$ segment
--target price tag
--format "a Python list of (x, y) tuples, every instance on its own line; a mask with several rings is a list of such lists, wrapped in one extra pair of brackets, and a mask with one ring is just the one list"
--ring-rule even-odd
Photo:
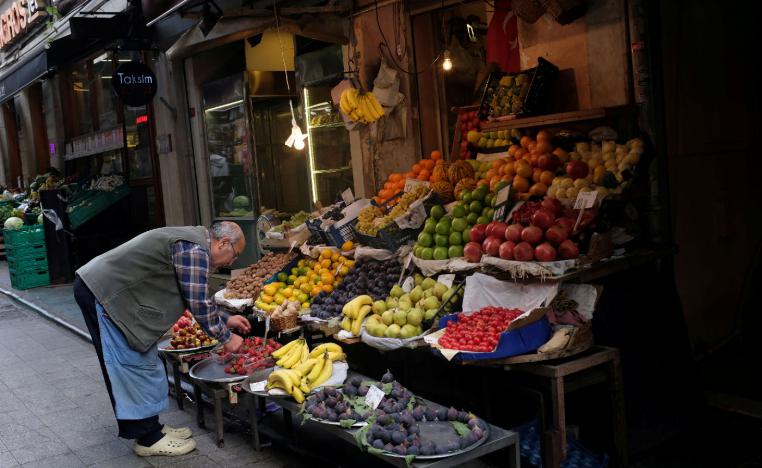
[(347, 188), (349, 189), (344, 190), (341, 195), (342, 199), (345, 203), (347, 206), (353, 203), (354, 201), (354, 196), (353, 192), (351, 188)]
[(365, 404), (373, 410), (377, 408), (384, 397), (385, 396), (384, 392), (377, 387), (373, 385), (371, 385), (365, 397)]
[(408, 178), (405, 183), (404, 190), (404, 192), (408, 192), (411, 191), (417, 187), (417, 186), (422, 185), (426, 187), (429, 187), (429, 183), (427, 181), (423, 181), (415, 179), (412, 179)]
[(493, 215), (493, 220), (497, 220), (501, 221), (506, 219), (507, 205), (510, 198), (511, 185), (509, 184), (498, 191), (495, 198), (495, 207)]
[(413, 277), (409, 277), (407, 278), (406, 278), (401, 287), (405, 293), (408, 293), (413, 289), (414, 285), (414, 279)]
[(452, 287), (452, 285), (455, 279), (455, 275), (453, 274), (442, 274), (437, 278), (437, 282), (441, 283), (447, 287), (448, 288)]
[(495, 199), (495, 205), (499, 205), (503, 204), (508, 201), (510, 194), (511, 189), (511, 185), (509, 184), (497, 192)]
[(402, 269), (400, 273), (400, 276), (396, 284), (400, 284), (405, 273), (408, 269), (411, 262), (412, 261), (413, 253), (411, 252), (408, 256)]
[(574, 209), (585, 209), (593, 207), (597, 198), (598, 191), (589, 191), (585, 192), (579, 192), (574, 205)]
[(263, 381), (251, 383), (249, 387), (251, 391), (259, 392), (263, 392), (266, 390), (266, 386), (267, 382), (266, 380)]

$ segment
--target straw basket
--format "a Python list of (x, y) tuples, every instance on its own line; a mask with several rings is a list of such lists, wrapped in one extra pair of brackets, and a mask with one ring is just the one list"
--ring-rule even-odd
[(297, 326), (298, 316), (296, 315), (289, 315), (285, 316), (280, 316), (276, 318), (271, 317), (270, 324), (271, 329), (275, 331), (282, 331), (294, 328)]

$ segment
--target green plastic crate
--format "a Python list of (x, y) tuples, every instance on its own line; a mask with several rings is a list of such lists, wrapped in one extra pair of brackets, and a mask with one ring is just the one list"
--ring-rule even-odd
[(43, 268), (48, 269), (48, 261), (46, 252), (43, 250), (41, 256), (40, 254), (29, 256), (21, 256), (7, 255), (7, 261), (10, 271), (18, 271), (31, 270)]
[(126, 185), (122, 185), (110, 192), (100, 192), (94, 191), (88, 192), (80, 198), (74, 201), (70, 201), (70, 205), (80, 204), (83, 200), (87, 200), (86, 204), (79, 206), (68, 214), (69, 219), (69, 223), (72, 229), (76, 229), (103, 211), (108, 207), (130, 194), (130, 188)]
[(3, 232), (4, 242), (6, 246), (6, 249), (34, 245), (45, 245), (45, 239), (44, 230), (42, 224), (35, 225), (23, 226), (18, 229), (4, 229)]
[(50, 280), (48, 267), (31, 270), (18, 271), (10, 270), (11, 286), (16, 289), (23, 290), (41, 286), (50, 285)]
[(17, 259), (22, 259), (26, 257), (42, 255), (46, 255), (46, 245), (43, 243), (39, 244), (30, 244), (10, 247), (6, 246), (6, 251), (8, 256), (11, 256)]

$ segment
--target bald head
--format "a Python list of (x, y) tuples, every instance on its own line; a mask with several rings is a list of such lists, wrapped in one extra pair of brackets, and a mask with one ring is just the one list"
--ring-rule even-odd
[(232, 264), (245, 249), (245, 238), (243, 232), (238, 224), (228, 221), (214, 223), (210, 228), (211, 244), (211, 257), (212, 265), (215, 269)]

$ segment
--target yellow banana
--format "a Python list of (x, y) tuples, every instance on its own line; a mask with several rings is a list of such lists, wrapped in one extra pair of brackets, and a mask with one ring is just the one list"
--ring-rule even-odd
[(317, 387), (330, 378), (333, 372), (333, 363), (328, 359), (325, 360), (325, 365), (321, 371), (318, 377), (312, 382), (311, 387), (316, 388)]
[(284, 371), (285, 375), (289, 378), (291, 382), (294, 387), (298, 387), (301, 383), (302, 374), (297, 373), (295, 370), (291, 369), (292, 370), (286, 370)]
[(297, 339), (288, 343), (282, 347), (272, 353), (272, 357), (279, 358), (283, 356), (295, 346), (295, 345), (301, 340)]
[(341, 324), (341, 328), (344, 330), (349, 331), (351, 330), (352, 320), (351, 318), (347, 316), (342, 320)]
[(294, 369), (306, 376), (318, 361), (318, 358), (310, 358), (305, 361), (297, 365)]
[(309, 359), (310, 350), (306, 342), (307, 341), (303, 341), (301, 353), (299, 360), (300, 362), (304, 362)]
[(356, 336), (360, 336), (362, 323), (364, 319), (372, 310), (371, 306), (367, 305), (362, 305), (358, 313), (357, 318), (353, 322), (351, 332)]
[(309, 382), (314, 382), (321, 373), (326, 361), (325, 357), (321, 357), (316, 365), (312, 369), (308, 375), (307, 373), (307, 378)]
[(268, 378), (268, 385), (270, 388), (275, 387), (281, 388), (290, 394), (293, 387), (293, 383), (289, 377), (284, 373), (280, 371), (273, 371)]
[(346, 359), (346, 354), (342, 352), (340, 353), (333, 352), (329, 352), (328, 354), (328, 358), (333, 362), (338, 361), (345, 361)]
[(315, 358), (320, 357), (325, 351), (334, 352), (344, 352), (340, 345), (331, 342), (329, 343), (324, 343), (317, 346), (310, 352), (310, 357)]
[(299, 387), (299, 388), (304, 394), (308, 394), (311, 391), (308, 381), (306, 377), (301, 378), (301, 383)]
[(345, 89), (341, 94), (340, 99), (340, 103), (339, 103), (341, 111), (345, 114), (349, 115), (351, 108), (348, 102), (348, 95), (349, 89)]
[(294, 387), (292, 390), (291, 394), (296, 402), (301, 404), (304, 400), (304, 394), (298, 387)]
[(370, 105), (377, 116), (377, 119), (385, 115), (385, 112), (383, 108), (378, 100), (373, 93), (369, 93), (369, 97)]
[(281, 360), (284, 362), (278, 366), (288, 369), (290, 369), (300, 362), (300, 360), (302, 353), (302, 348), (298, 347), (292, 352)]
[(372, 117), (372, 113), (369, 107), (368, 108), (367, 94), (363, 94), (358, 97), (358, 108), (360, 112), (365, 119), (365, 120), (370, 122)]

